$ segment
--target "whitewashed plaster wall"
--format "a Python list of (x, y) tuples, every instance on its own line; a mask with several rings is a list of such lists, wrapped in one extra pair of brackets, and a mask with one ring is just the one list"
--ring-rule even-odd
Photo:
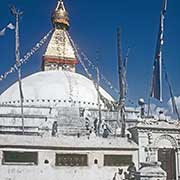
[[(48, 179), (55, 180), (63, 179), (70, 180), (81, 180), (87, 179), (85, 180), (90, 180), (94, 179), (99, 180), (105, 179), (106, 180), (112, 180), (113, 177), (115, 172), (116, 172), (119, 167), (111, 167), (107, 167), (103, 166), (103, 155), (106, 154), (129, 154), (133, 155), (133, 161), (137, 163), (137, 152), (127, 151), (97, 151), (93, 152), (89, 151), (74, 151), (73, 153), (87, 153), (89, 158), (87, 167), (61, 167), (55, 166), (55, 151), (45, 151), (39, 150), (38, 165), (32, 166), (27, 166), (19, 165), (21, 166), (13, 165), (0, 165), (0, 170), (1, 180), (50, 180)], [(94, 159), (97, 158), (99, 163), (98, 165), (94, 165)], [(69, 153), (73, 151), (58, 151), (58, 153)], [(48, 160), (50, 164), (44, 164), (44, 160)], [(125, 167), (120, 167), (124, 169), (124, 171), (128, 170), (126, 165)], [(0, 159), (2, 160), (2, 152), (1, 150), (1, 155)], [(30, 152), (35, 151), (30, 149), (29, 149)], [(13, 149), (9, 149), (7, 150), (11, 150)], [(22, 148), (21, 151), (23, 150)]]

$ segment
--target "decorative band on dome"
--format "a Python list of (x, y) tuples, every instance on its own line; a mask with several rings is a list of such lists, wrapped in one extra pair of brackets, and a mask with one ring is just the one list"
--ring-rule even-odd
[[(30, 107), (27, 105), (33, 105), (31, 104), (37, 105), (41, 105), (39, 104), (43, 105), (48, 103), (49, 104), (56, 104), (57, 106), (57, 103), (64, 104), (64, 103), (66, 104), (71, 103), (78, 104), (87, 105), (98, 106), (98, 104), (93, 102), (83, 101), (70, 100), (64, 99), (25, 99), (24, 102), (24, 107)], [(14, 105), (18, 107), (20, 104), (20, 100), (13, 100), (9, 101), (1, 102), (0, 105), (3, 106), (3, 105), (12, 106), (14, 107)], [(30, 106), (33, 108), (36, 106)], [(45, 108), (45, 106), (42, 106), (42, 108)], [(102, 104), (101, 105), (102, 107)]]

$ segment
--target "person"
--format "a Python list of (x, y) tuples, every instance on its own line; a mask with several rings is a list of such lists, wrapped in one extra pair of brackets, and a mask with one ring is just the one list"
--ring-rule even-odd
[(90, 122), (91, 114), (87, 108), (86, 108), (84, 112), (85, 124), (86, 130), (89, 130), (90, 124)]
[(126, 172), (124, 172), (124, 180), (129, 180), (129, 174)]
[(90, 121), (86, 116), (85, 120), (85, 124), (86, 130), (89, 130), (90, 122)]
[(98, 129), (98, 118), (95, 118), (94, 123), (94, 132), (97, 133)]
[(85, 109), (81, 109), (80, 107), (80, 117), (84, 117), (84, 113)]
[(123, 169), (118, 168), (118, 172), (115, 173), (113, 179), (114, 180), (124, 180), (123, 171)]
[(56, 136), (58, 131), (58, 125), (57, 121), (54, 121), (53, 125), (52, 126), (52, 136)]
[(96, 133), (92, 130), (91, 129), (90, 138), (95, 138), (96, 137)]
[(135, 176), (136, 168), (134, 162), (131, 162), (127, 170), (129, 173), (129, 180), (135, 180)]
[(108, 138), (110, 132), (111, 132), (109, 128), (108, 127), (107, 123), (105, 121), (103, 125), (102, 124), (103, 132), (103, 138)]

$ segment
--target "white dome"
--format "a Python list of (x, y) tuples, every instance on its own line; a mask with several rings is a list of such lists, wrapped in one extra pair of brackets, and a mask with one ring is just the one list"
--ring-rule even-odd
[[(57, 106), (61, 106), (66, 107), (73, 106), (93, 108), (97, 108), (97, 92), (93, 83), (93, 82), (84, 76), (79, 74), (66, 71), (46, 71), (40, 72), (34, 74), (27, 77), (22, 80), (22, 84), (24, 97), (24, 105)], [(9, 104), (13, 105), (20, 104), (20, 94), (19, 89), (18, 82), (15, 83), (3, 93), (1, 94), (0, 99), (0, 104)], [(101, 87), (100, 90), (101, 94), (106, 98), (112, 101), (114, 99), (104, 90)]]

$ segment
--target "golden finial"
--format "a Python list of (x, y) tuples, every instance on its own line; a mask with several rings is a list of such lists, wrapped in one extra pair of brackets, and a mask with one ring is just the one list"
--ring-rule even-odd
[(69, 20), (68, 13), (65, 8), (63, 1), (64, 0), (58, 0), (58, 3), (56, 8), (54, 12), (53, 13), (52, 18), (52, 22), (55, 28), (62, 29), (68, 29), (70, 25), (69, 24)]

